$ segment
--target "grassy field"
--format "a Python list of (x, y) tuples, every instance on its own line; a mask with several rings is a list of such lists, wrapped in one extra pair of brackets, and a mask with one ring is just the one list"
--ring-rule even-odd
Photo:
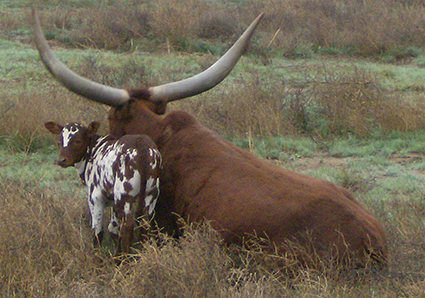
[(185, 227), (185, 236), (178, 242), (164, 235), (161, 244), (153, 240), (145, 244), (143, 250), (135, 252), (131, 259), (117, 267), (110, 256), (112, 248), (107, 243), (100, 252), (92, 248), (90, 225), (85, 195), (74, 169), (65, 170), (53, 165), (58, 152), (53, 146), (31, 153), (13, 152), (3, 147), (0, 152), (1, 227), (0, 232), (0, 293), (7, 297), (112, 297), (118, 295), (129, 297), (369, 297), (421, 297), (425, 295), (424, 289), (425, 241), (424, 237), (425, 201), (425, 160), (420, 149), (423, 142), (422, 134), (402, 134), (386, 140), (371, 140), (343, 139), (327, 143), (327, 149), (321, 149), (310, 139), (273, 138), (269, 139), (254, 139), (248, 144), (238, 143), (242, 146), (289, 169), (330, 180), (346, 187), (383, 222), (388, 238), (391, 259), (389, 269), (381, 272), (367, 271), (350, 272), (341, 268), (301, 269), (289, 266), (283, 270), (272, 264), (277, 257), (262, 252), (260, 248), (248, 250), (224, 246), (208, 225)]
[[(173, 0), (149, 1), (37, 0), (5, 0), (0, 2), (0, 294), (6, 297), (234, 297), (425, 297), (425, 148), (425, 62), (424, 3), (419, 0), (403, 1), (379, 0), (380, 5), (339, 0), (291, 1), (212, 1), (192, 0), (182, 3)], [(179, 242), (162, 234), (160, 241), (152, 240), (118, 267), (111, 257), (112, 246), (107, 242), (100, 251), (93, 250), (85, 192), (73, 168), (65, 170), (53, 165), (57, 154), (56, 140), (42, 127), (45, 121), (102, 121), (102, 134), (107, 130), (106, 107), (88, 102), (70, 93), (53, 81), (42, 65), (32, 43), (28, 5), (36, 6), (42, 17), (42, 24), (57, 56), (80, 74), (102, 83), (120, 87), (150, 86), (189, 77), (211, 65), (253, 18), (263, 10), (266, 14), (249, 50), (226, 80), (214, 89), (199, 96), (170, 104), (170, 108), (190, 111), (202, 122), (239, 146), (283, 167), (331, 181), (347, 188), (382, 221), (388, 238), (390, 257), (389, 269), (379, 272), (368, 270), (351, 271), (344, 268), (300, 268), (295, 265), (277, 269), (276, 259), (285, 257), (266, 254), (260, 246), (250, 248), (226, 247), (207, 223), (199, 226), (184, 225), (185, 235)], [(211, 20), (206, 17), (207, 7), (215, 12)]]

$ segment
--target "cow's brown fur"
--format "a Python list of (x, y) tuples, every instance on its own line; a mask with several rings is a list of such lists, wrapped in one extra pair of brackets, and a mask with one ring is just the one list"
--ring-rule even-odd
[(225, 140), (199, 123), (194, 117), (184, 111), (174, 111), (165, 116), (155, 115), (155, 108), (144, 100), (132, 100), (119, 108), (112, 108), (109, 115), (110, 133), (117, 137), (127, 134), (147, 134), (155, 141), (163, 157), (163, 174), (161, 178), (161, 203), (165, 203), (186, 220), (197, 222), (207, 219), (211, 221), (214, 228), (218, 230), (226, 243), (241, 243), (243, 239), (255, 234), (269, 239), (272, 244), (282, 247), (288, 241), (311, 246), (319, 256), (329, 258), (330, 252), (337, 259), (344, 259), (349, 255), (358, 259), (357, 265), (364, 265), (370, 257), (383, 267), (387, 261), (387, 245), (382, 225), (375, 217), (358, 203), (347, 190), (332, 183), (284, 169), (265, 161)]

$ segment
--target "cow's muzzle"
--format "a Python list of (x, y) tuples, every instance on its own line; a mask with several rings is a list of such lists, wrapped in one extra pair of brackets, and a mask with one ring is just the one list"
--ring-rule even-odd
[(71, 166), (67, 164), (67, 162), (66, 158), (62, 157), (59, 157), (56, 162), (56, 164), (64, 168)]

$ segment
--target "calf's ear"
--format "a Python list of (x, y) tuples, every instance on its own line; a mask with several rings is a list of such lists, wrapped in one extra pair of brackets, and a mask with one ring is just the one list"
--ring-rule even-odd
[(56, 134), (60, 134), (63, 128), (64, 127), (54, 122), (46, 122), (44, 125), (51, 133)]
[(88, 136), (93, 136), (98, 130), (100, 126), (100, 122), (94, 121), (95, 122), (91, 122), (88, 126)]

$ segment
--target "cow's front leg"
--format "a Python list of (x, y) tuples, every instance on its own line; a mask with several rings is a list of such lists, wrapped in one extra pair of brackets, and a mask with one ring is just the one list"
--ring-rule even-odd
[(94, 232), (94, 236), (93, 243), (95, 248), (100, 247), (103, 239), (103, 218), (105, 203), (105, 199), (100, 192), (92, 192), (88, 198), (88, 203), (92, 219), (92, 229)]

